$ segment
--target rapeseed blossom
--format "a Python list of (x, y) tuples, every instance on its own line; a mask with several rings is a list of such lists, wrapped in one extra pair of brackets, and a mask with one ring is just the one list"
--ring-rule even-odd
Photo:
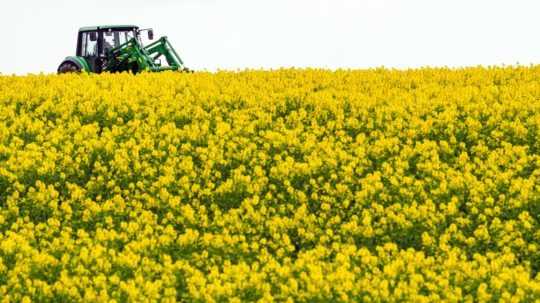
[(117, 302), (135, 301), (236, 302), (538, 302), (540, 298), (540, 100), (540, 66), (524, 67), (445, 69), (339, 71), (289, 69), (266, 71), (137, 74), (0, 76), (0, 302), (62, 301)]

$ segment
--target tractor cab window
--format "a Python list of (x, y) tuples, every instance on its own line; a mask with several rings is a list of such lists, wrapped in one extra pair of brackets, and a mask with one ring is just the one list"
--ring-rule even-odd
[(97, 56), (98, 51), (97, 44), (98, 46), (97, 36), (97, 32), (84, 32), (83, 34), (82, 32), (82, 37), (81, 41), (82, 43), (81, 48), (82, 52), (82, 56), (87, 57), (93, 56)]
[(117, 32), (118, 36), (118, 44), (120, 45), (125, 43), (131, 39), (135, 37), (135, 35), (133, 31), (119, 31)]
[(108, 50), (112, 49), (112, 48), (116, 47), (115, 39), (114, 35), (115, 36), (113, 31), (105, 31), (103, 37), (103, 53), (106, 54)]
[(127, 30), (127, 31), (118, 30), (114, 31), (112, 30), (108, 30), (110, 31), (105, 31), (103, 37), (103, 43), (104, 55), (109, 50), (113, 48), (115, 48), (125, 43), (130, 40), (130, 39), (135, 37), (134, 31)]

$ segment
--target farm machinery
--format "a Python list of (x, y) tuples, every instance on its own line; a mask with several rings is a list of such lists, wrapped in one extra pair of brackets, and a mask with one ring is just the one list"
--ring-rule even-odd
[(79, 72), (83, 71), (92, 73), (129, 71), (135, 73), (145, 71), (156, 72), (169, 70), (178, 71), (189, 71), (165, 35), (147, 45), (143, 45), (142, 35), (145, 31), (149, 41), (154, 40), (153, 29), (141, 29), (133, 25), (109, 25), (107, 26), (96, 26), (80, 28), (78, 34), (76, 56), (70, 56), (65, 58), (58, 68), (58, 73)]

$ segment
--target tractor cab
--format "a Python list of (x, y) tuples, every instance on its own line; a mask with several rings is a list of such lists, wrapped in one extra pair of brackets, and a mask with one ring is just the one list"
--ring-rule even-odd
[[(135, 38), (140, 39), (139, 34), (139, 29), (137, 26), (129, 25), (121, 25), (119, 26), (106, 26), (84, 27), (79, 29), (76, 55), (85, 58), (89, 65), (90, 70), (99, 73), (107, 56), (107, 52), (129, 41), (130, 39)], [(153, 38), (152, 30), (148, 30), (149, 39)]]

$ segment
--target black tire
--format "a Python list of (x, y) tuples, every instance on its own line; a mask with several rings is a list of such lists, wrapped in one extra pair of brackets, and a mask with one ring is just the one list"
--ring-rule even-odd
[(77, 73), (81, 71), (79, 67), (73, 63), (68, 61), (66, 62), (64, 62), (59, 66), (58, 71), (59, 74), (68, 73)]

